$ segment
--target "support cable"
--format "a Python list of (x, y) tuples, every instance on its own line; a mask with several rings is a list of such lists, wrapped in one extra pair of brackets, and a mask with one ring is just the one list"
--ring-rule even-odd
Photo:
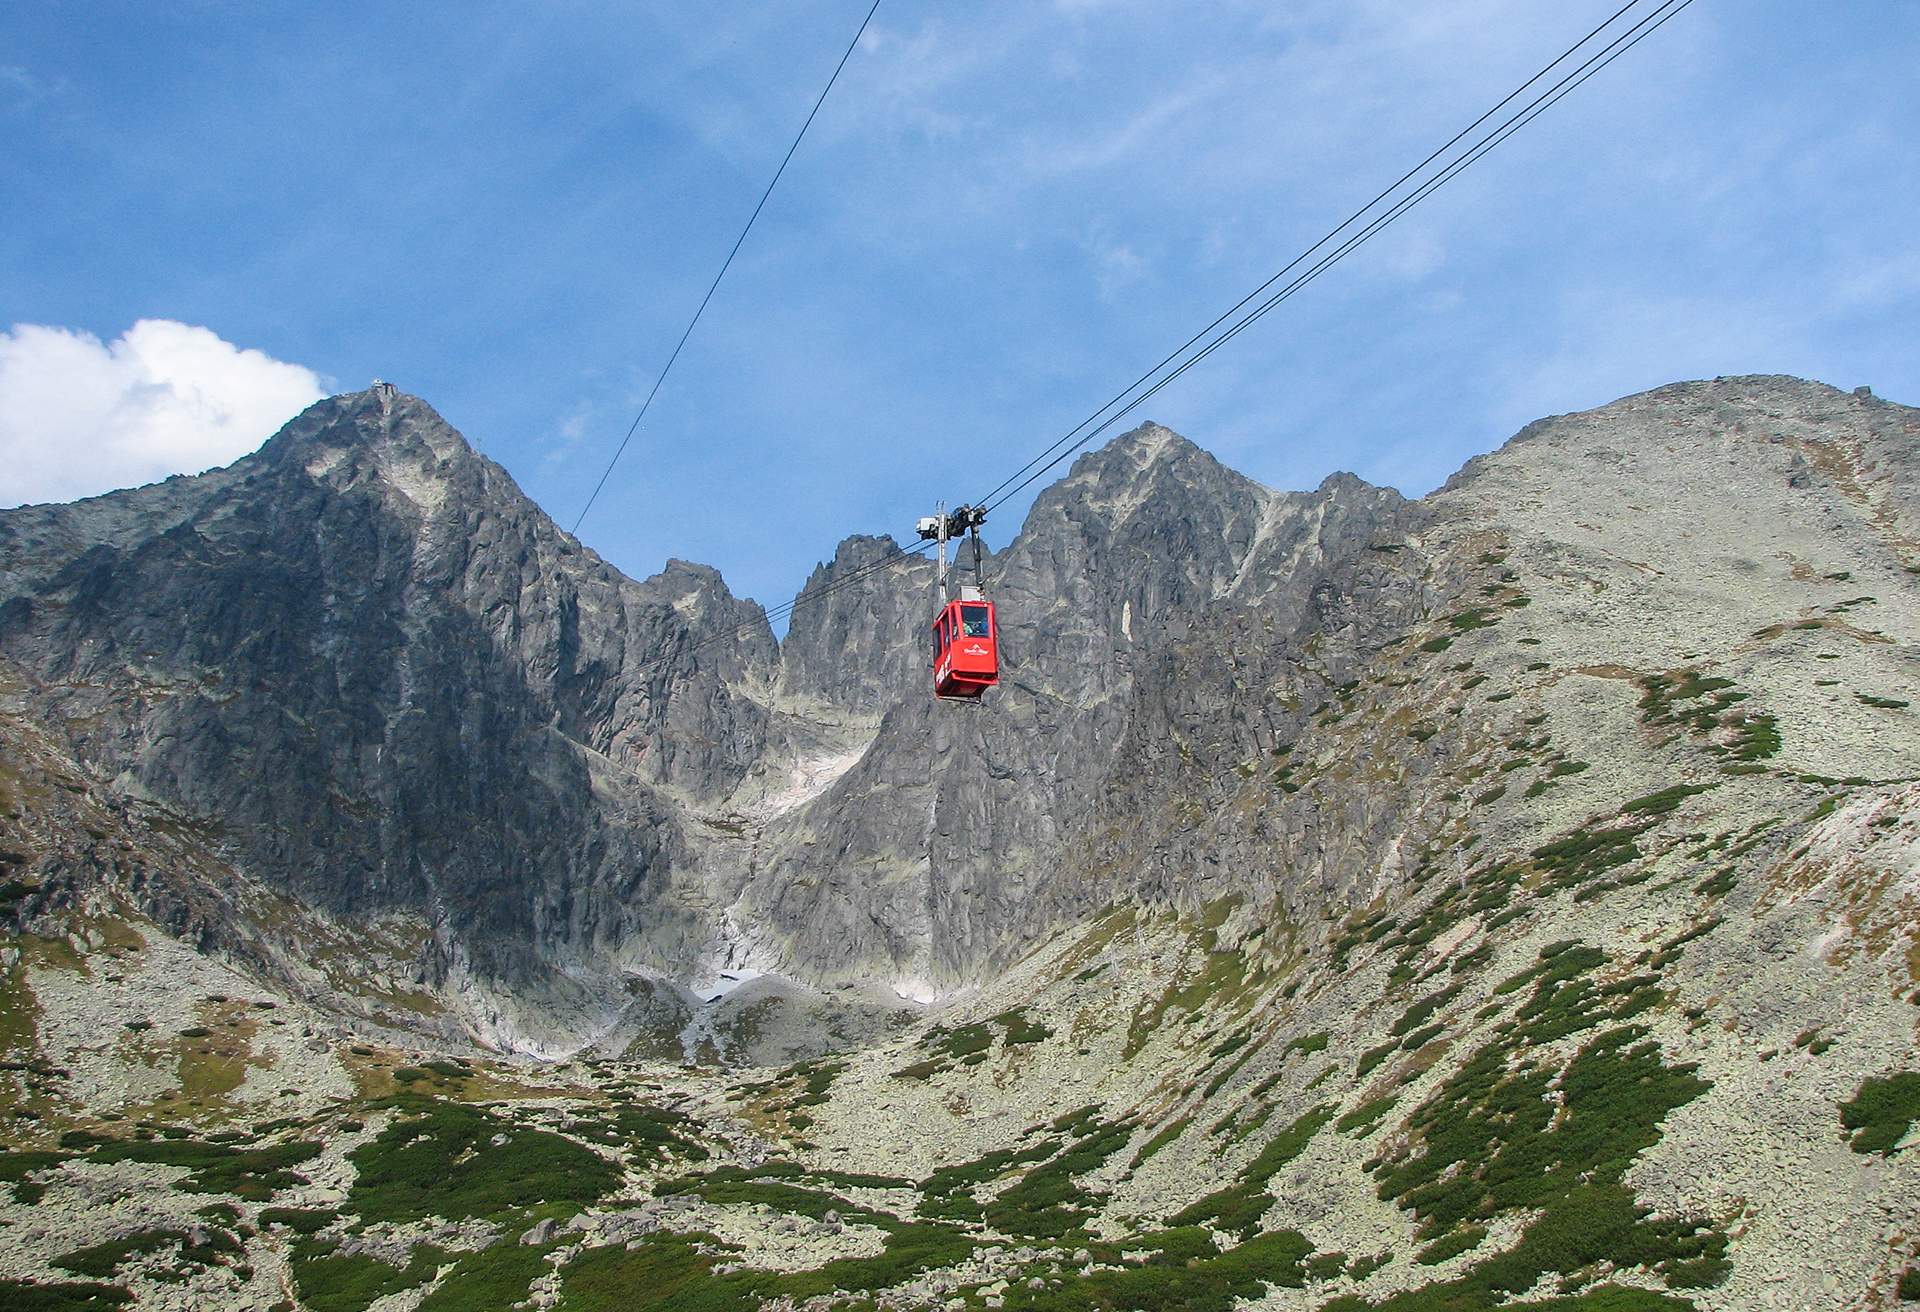
[(1499, 111), (1620, 18), (1642, 0), (1627, 0), (1627, 3), (1514, 90), (1328, 232), (1289, 263), (1211, 321), (1055, 443), (977, 501), (985, 505), (1108, 409), (1147, 381), (1260, 294), (1392, 194)]
[(764, 207), (878, 8), (881, 0), (874, 0), (854, 37), (843, 54), (729, 252), (623, 438), (576, 519), (571, 531), (577, 536), (581, 525), (639, 427), (647, 412)]
[[(1582, 62), (1312, 264), (1185, 359), (1180, 357), (1329, 243), (1611, 27), (1643, 0), (1630, 1), (1314, 244), (1243, 298), (989, 493), (972, 504), (989, 509), (1005, 503), (1081, 447), (1231, 340), (1497, 147), (1684, 10), (1695, 0), (1664, 0)], [(714, 634), (685, 647), (685, 653), (746, 635), (760, 626), (791, 615), (802, 602), (825, 597), (866, 579), (906, 557), (920, 555), (931, 543), (923, 541), (912, 547), (895, 546), (889, 552), (846, 575), (796, 595), (791, 601), (764, 611), (765, 619)], [(1176, 360), (1181, 362), (1162, 377), (1155, 377)], [(1126, 398), (1153, 379), (1140, 395)]]
[[(994, 490), (999, 499), (988, 503), (989, 510), (1005, 502), (1138, 407), (1187, 370), (1217, 350), (1481, 158), (1690, 5), (1695, 0), (1665, 0), (1581, 64), (1356, 233), (1145, 390), (1086, 432), (1081, 431), (1234, 312), (1230, 310), (1174, 353), (1024, 467), (1032, 472), (1016, 483), (1009, 479)], [(1593, 38), (1591, 34), (1547, 67), (1555, 67)], [(1281, 272), (1294, 268), (1328, 240), (1324, 238)], [(1236, 311), (1254, 297), (1250, 295), (1236, 305)], [(1254, 293), (1272, 285), (1278, 274)], [(1603, 28), (1619, 17), (1617, 12)]]

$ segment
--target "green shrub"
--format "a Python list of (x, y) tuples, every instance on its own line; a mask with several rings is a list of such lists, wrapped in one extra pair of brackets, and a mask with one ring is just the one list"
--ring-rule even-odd
[(36, 1283), (0, 1278), (0, 1305), (12, 1312), (101, 1312), (105, 1309), (120, 1307), (132, 1301), (132, 1295), (124, 1288), (108, 1284), (71, 1282)]
[(1013, 1312), (1231, 1312), (1240, 1301), (1261, 1297), (1269, 1285), (1300, 1289), (1306, 1281), (1305, 1261), (1313, 1246), (1295, 1231), (1262, 1234), (1224, 1252), (1148, 1261), (1119, 1270), (1068, 1277), (1059, 1288), (1030, 1289), (1024, 1284), (1013, 1285), (1004, 1296), (1004, 1307)]
[(1364, 1102), (1336, 1122), (1335, 1128), (1344, 1133), (1359, 1131), (1363, 1134), (1370, 1133), (1377, 1123), (1398, 1102), (1397, 1095), (1387, 1094)]
[(1336, 1278), (1344, 1272), (1349, 1255), (1341, 1251), (1315, 1254), (1306, 1264), (1306, 1274), (1308, 1279), (1315, 1282), (1322, 1282)]
[(1623, 814), (1663, 815), (1673, 812), (1685, 798), (1710, 790), (1716, 784), (1682, 785), (1673, 786), (1628, 802), (1621, 808)]
[[(1449, 965), (1449, 973), (1456, 974), (1476, 970), (1490, 962), (1494, 952), (1494, 944), (1488, 940), (1471, 951), (1455, 957)], [(1500, 903), (1491, 903), (1487, 909)]]
[(437, 1249), (424, 1245), (411, 1252), (407, 1267), (397, 1268), (363, 1253), (341, 1254), (335, 1241), (306, 1238), (295, 1242), (289, 1257), (289, 1271), (306, 1312), (363, 1312), (374, 1300), (426, 1284), (435, 1275), (442, 1253)]
[(1736, 762), (1751, 764), (1777, 755), (1782, 746), (1777, 719), (1771, 715), (1751, 714), (1736, 720), (1737, 735), (1729, 750)]
[[(658, 1164), (671, 1155), (694, 1162), (707, 1160), (710, 1152), (702, 1145), (678, 1132), (689, 1120), (683, 1114), (647, 1104), (629, 1101), (569, 1123), (562, 1127), (571, 1135), (606, 1146), (625, 1149), (638, 1164)], [(800, 1128), (804, 1115), (793, 1112), (789, 1122)], [(804, 1105), (803, 1100), (797, 1100), (793, 1105)]]
[(1441, 1023), (1435, 1023), (1410, 1033), (1403, 1039), (1400, 1046), (1410, 1052), (1419, 1049), (1445, 1032), (1446, 1026)]
[(178, 1186), (192, 1192), (227, 1193), (252, 1201), (264, 1201), (275, 1192), (306, 1181), (290, 1168), (319, 1155), (320, 1144), (305, 1142), (293, 1142), (256, 1149), (242, 1149), (190, 1139), (168, 1139), (156, 1141), (116, 1141), (99, 1146), (91, 1154), (93, 1160), (104, 1163), (130, 1161), (190, 1168), (191, 1172)]
[[(1643, 1029), (1617, 1024), (1586, 1043), (1569, 1061), (1549, 1045), (1580, 1030), (1635, 1014), (1660, 997), (1657, 976), (1640, 975), (1598, 986), (1590, 976), (1606, 957), (1572, 940), (1549, 946), (1533, 968), (1500, 986), (1508, 992), (1531, 982), (1534, 990), (1501, 1036), (1478, 1051), (1406, 1121), (1416, 1144), (1377, 1166), (1380, 1197), (1396, 1201), (1419, 1218), (1434, 1261), (1467, 1250), (1465, 1236), (1503, 1214), (1533, 1212), (1515, 1248), (1482, 1261), (1455, 1280), (1380, 1303), (1400, 1311), (1484, 1308), (1535, 1286), (1544, 1274), (1578, 1274), (1601, 1262), (1658, 1271), (1674, 1289), (1714, 1284), (1726, 1276), (1726, 1236), (1700, 1220), (1651, 1220), (1621, 1181), (1635, 1157), (1658, 1140), (1663, 1117), (1708, 1089), (1689, 1066), (1669, 1067)], [(1525, 1305), (1539, 1307), (1678, 1308), (1690, 1305), (1657, 1294), (1603, 1286), (1562, 1303)]]
[(120, 1238), (84, 1247), (54, 1259), (52, 1265), (73, 1274), (95, 1278), (110, 1277), (123, 1265), (136, 1257), (157, 1252), (176, 1245), (184, 1245), (189, 1241), (186, 1231), (158, 1228), (138, 1231)]
[[(1653, 724), (1679, 723), (1702, 733), (1717, 724), (1717, 717), (1742, 697), (1732, 691), (1734, 684), (1730, 679), (1702, 677), (1697, 670), (1685, 669), (1669, 675), (1650, 675), (1641, 680), (1643, 694), (1640, 704), (1644, 721)], [(1678, 703), (1696, 703), (1710, 694), (1720, 694), (1703, 703), (1683, 706)]]
[(1314, 1136), (1332, 1117), (1335, 1109), (1328, 1104), (1314, 1108), (1280, 1131), (1243, 1171), (1235, 1184), (1206, 1196), (1169, 1219), (1169, 1224), (1176, 1227), (1213, 1223), (1217, 1228), (1246, 1237), (1257, 1231), (1260, 1219), (1275, 1200), (1264, 1188), (1274, 1175), (1303, 1151)]
[(1732, 891), (1736, 883), (1736, 873), (1734, 867), (1729, 866), (1697, 884), (1694, 891), (1699, 894), (1712, 898), (1721, 897)]
[(1226, 1039), (1209, 1049), (1209, 1061), (1228, 1055), (1244, 1046), (1250, 1041), (1251, 1033), (1250, 1029), (1242, 1028), (1229, 1035)]
[(1330, 1040), (1329, 1032), (1321, 1031), (1291, 1039), (1283, 1048), (1283, 1056), (1294, 1054), (1311, 1055), (1324, 1051), (1327, 1047)]
[(793, 1066), (787, 1073), (789, 1077), (798, 1076), (804, 1079), (804, 1088), (789, 1099), (789, 1107), (798, 1108), (820, 1105), (828, 1100), (831, 1085), (847, 1068), (845, 1061), (813, 1061)]
[(1488, 1232), (1483, 1226), (1471, 1225), (1454, 1230), (1441, 1239), (1425, 1247), (1416, 1254), (1415, 1262), (1422, 1265), (1437, 1265), (1476, 1247), (1486, 1238)]
[(1413, 1028), (1423, 1025), (1437, 1012), (1460, 994), (1465, 985), (1457, 983), (1413, 1004), (1393, 1023), (1389, 1030), (1390, 1034), (1397, 1036), (1403, 1035)]
[(1865, 1080), (1854, 1097), (1840, 1106), (1842, 1125), (1853, 1133), (1850, 1144), (1856, 1153), (1889, 1153), (1907, 1133), (1916, 1119), (1920, 1119), (1920, 1073), (1904, 1072), (1888, 1077), (1873, 1077)]
[(985, 1052), (993, 1043), (992, 1030), (986, 1022), (980, 1022), (951, 1029), (935, 1025), (922, 1042), (923, 1046), (951, 1058), (959, 1058), (972, 1054)]
[[(1034, 1238), (1059, 1238), (1080, 1233), (1092, 1210), (1083, 1204), (1097, 1203), (1099, 1196), (1079, 1188), (1075, 1178), (1095, 1170), (1130, 1141), (1132, 1131), (1128, 1127), (1104, 1125), (1090, 1117), (1091, 1108), (1080, 1113), (1081, 1137), (1057, 1157), (1034, 1167), (984, 1206), (983, 1216), (988, 1224), (1003, 1233)], [(1068, 1128), (1056, 1121), (1055, 1129)]]
[(1027, 1017), (1024, 1008), (1015, 1008), (993, 1019), (1004, 1027), (1007, 1047), (1038, 1044), (1053, 1036), (1053, 1031), (1044, 1025)]
[(1136, 1170), (1191, 1125), (1193, 1117), (1189, 1114), (1174, 1121), (1153, 1135), (1136, 1154), (1130, 1163), (1129, 1170)]
[(1635, 840), (1645, 831), (1646, 825), (1629, 825), (1576, 832), (1566, 838), (1532, 849), (1532, 855), (1556, 886), (1566, 886), (1579, 883), (1643, 856)]
[(816, 1269), (782, 1273), (747, 1270), (715, 1275), (716, 1258), (699, 1247), (716, 1245), (712, 1235), (657, 1232), (631, 1247), (610, 1245), (588, 1249), (561, 1269), (562, 1282), (559, 1312), (622, 1312), (635, 1306), (636, 1291), (645, 1291), (648, 1306), (683, 1312), (743, 1312), (780, 1297), (798, 1303), (842, 1290), (856, 1293), (891, 1288), (926, 1270), (957, 1264), (972, 1255), (974, 1243), (967, 1235), (950, 1227), (899, 1222), (887, 1217), (888, 1245), (878, 1257), (834, 1260)]
[(324, 1210), (287, 1207), (269, 1207), (261, 1210), (258, 1219), (262, 1227), (283, 1226), (300, 1235), (311, 1235), (326, 1228), (335, 1220), (335, 1214)]
[(1043, 1140), (1029, 1147), (998, 1150), (971, 1161), (940, 1167), (920, 1183), (922, 1215), (939, 1219), (979, 1221), (983, 1210), (973, 1197), (974, 1187), (998, 1180), (1018, 1166), (1047, 1159), (1060, 1147), (1056, 1140)]
[(526, 1300), (532, 1282), (546, 1273), (549, 1248), (502, 1242), (476, 1253), (462, 1256), (449, 1273), (420, 1303), (416, 1312), (493, 1312), (514, 1307)]
[(1356, 1066), (1355, 1079), (1363, 1079), (1375, 1069), (1389, 1056), (1399, 1048), (1399, 1040), (1392, 1040), (1368, 1050), (1361, 1055)]
[(520, 1126), (477, 1108), (441, 1101), (421, 1101), (407, 1107), (416, 1114), (402, 1116), (348, 1156), (359, 1172), (345, 1207), (367, 1221), (409, 1221), (438, 1216), (452, 1220), (491, 1216), (534, 1205), (588, 1204), (620, 1184), (621, 1169), (589, 1149), (556, 1133)]

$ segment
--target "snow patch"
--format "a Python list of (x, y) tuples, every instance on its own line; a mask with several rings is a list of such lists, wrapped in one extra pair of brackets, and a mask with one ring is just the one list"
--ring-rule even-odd
[(759, 969), (743, 968), (719, 970), (711, 979), (694, 982), (690, 987), (706, 1003), (715, 1003), (742, 986), (767, 974)]
[(904, 977), (890, 982), (889, 986), (894, 995), (901, 999), (926, 1007), (975, 990), (971, 988), (953, 991), (945, 991), (919, 977)]

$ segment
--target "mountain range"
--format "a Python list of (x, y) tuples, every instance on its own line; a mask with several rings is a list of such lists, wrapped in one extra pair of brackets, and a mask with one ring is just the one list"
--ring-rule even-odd
[[(710, 567), (678, 561), (636, 582), (564, 532), (424, 402), (384, 387), (321, 401), (229, 468), (75, 503), (0, 511), (0, 910), (10, 922), (0, 1023), (16, 1214), (0, 1206), (0, 1277), (41, 1292), (70, 1238), (26, 1215), (136, 1166), (172, 1189), (159, 1203), (113, 1185), (98, 1244), (189, 1228), (101, 1271), (144, 1300), (325, 1307), (616, 1306), (596, 1291), (670, 1277), (686, 1306), (1526, 1308), (1871, 1307), (1917, 1296), (1920, 947), (1920, 410), (1791, 378), (1744, 377), (1678, 384), (1532, 425), (1419, 501), (1341, 473), (1310, 492), (1271, 491), (1151, 422), (1078, 459), (984, 566), (1002, 620), (1002, 681), (977, 708), (933, 701), (927, 671), (934, 565), (875, 536), (848, 537), (811, 575), (783, 638)], [(481, 1192), (393, 1193), (411, 1170), (495, 1172)], [(245, 1262), (192, 1235), (196, 1190), (237, 1199), (213, 1225)]]

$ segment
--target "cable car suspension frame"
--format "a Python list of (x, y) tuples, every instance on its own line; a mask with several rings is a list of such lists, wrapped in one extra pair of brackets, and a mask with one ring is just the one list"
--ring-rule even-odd
[[(932, 626), (932, 664), (936, 698), (978, 704), (982, 693), (998, 682), (998, 628), (993, 603), (985, 597), (983, 553), (978, 531), (988, 512), (983, 505), (962, 505), (949, 512), (941, 502), (934, 516), (920, 518), (915, 528), (919, 538), (938, 543), (937, 582), (939, 609)], [(949, 591), (947, 544), (963, 534), (972, 542), (973, 582), (962, 584), (957, 599)]]

